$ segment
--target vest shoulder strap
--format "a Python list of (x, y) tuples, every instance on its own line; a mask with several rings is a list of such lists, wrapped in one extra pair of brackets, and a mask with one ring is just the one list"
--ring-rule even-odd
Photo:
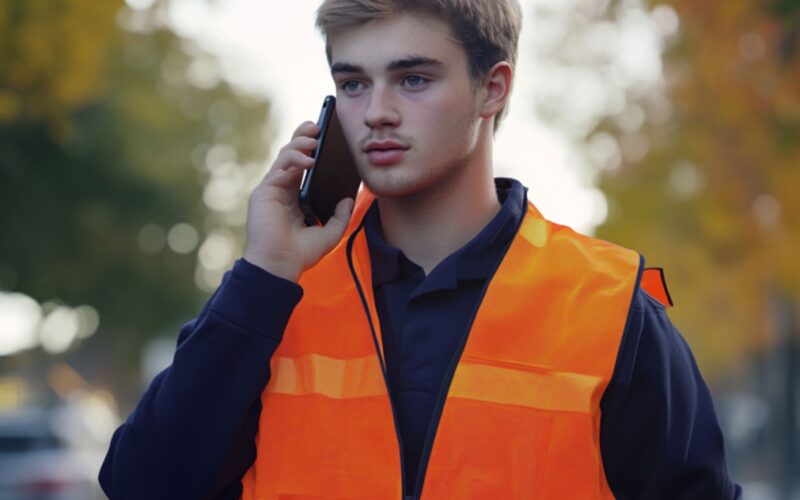
[(668, 290), (664, 275), (663, 268), (645, 268), (642, 274), (640, 288), (653, 298), (659, 302), (665, 307), (671, 307), (674, 305)]

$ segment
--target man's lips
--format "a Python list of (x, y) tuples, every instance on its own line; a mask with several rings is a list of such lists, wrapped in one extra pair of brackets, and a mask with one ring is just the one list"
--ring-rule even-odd
[(401, 161), (409, 147), (401, 143), (392, 141), (374, 141), (367, 143), (363, 150), (369, 159), (370, 163), (377, 166), (385, 166), (394, 164)]
[(400, 162), (407, 151), (404, 149), (389, 149), (387, 150), (374, 150), (367, 152), (367, 156), (371, 164), (378, 166), (387, 166)]

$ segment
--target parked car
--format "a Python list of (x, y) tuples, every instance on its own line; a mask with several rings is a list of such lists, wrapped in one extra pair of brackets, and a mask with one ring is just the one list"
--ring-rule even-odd
[(67, 438), (68, 431), (59, 420), (58, 411), (38, 408), (32, 409), (16, 410), (10, 413), (0, 413), (0, 500), (87, 500), (102, 498), (96, 482), (97, 460), (91, 451), (76, 446)]

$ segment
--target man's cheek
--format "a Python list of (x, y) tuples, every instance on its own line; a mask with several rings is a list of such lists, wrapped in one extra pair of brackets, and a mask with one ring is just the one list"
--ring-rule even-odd
[(352, 113), (344, 112), (340, 112), (339, 119), (342, 129), (344, 135), (348, 145), (355, 157), (357, 152), (359, 143), (363, 138), (359, 134), (357, 124), (357, 120), (353, 119), (354, 115)]

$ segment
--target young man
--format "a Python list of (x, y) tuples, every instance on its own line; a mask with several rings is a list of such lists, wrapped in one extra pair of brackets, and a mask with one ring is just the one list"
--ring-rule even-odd
[(325, 0), (318, 13), (337, 90), (339, 117), (367, 189), (356, 202), (344, 199), (326, 227), (305, 227), (297, 201), (298, 185), (315, 146), (316, 125), (302, 123), (250, 198), (246, 251), (199, 317), (182, 330), (173, 365), (155, 379), (134, 413), (116, 433), (101, 473), (101, 483), (111, 498), (613, 498), (736, 498), (741, 492), (728, 478), (720, 433), (709, 394), (686, 345), (655, 298), (664, 288), (643, 286), (642, 260), (636, 253), (580, 235), (545, 220), (526, 199), (526, 190), (516, 180), (492, 178), (492, 137), (511, 92), (521, 14), (515, 0)]

